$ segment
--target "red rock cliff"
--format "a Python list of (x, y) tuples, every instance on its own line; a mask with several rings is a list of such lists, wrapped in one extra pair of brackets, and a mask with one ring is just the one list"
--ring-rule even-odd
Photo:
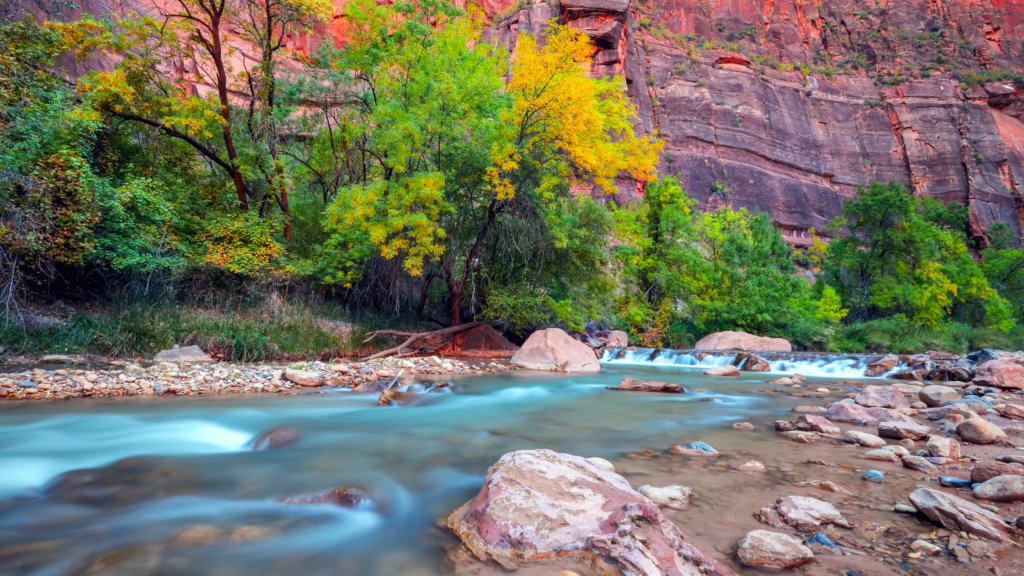
[[(794, 245), (809, 242), (809, 228), (821, 231), (858, 187), (874, 179), (907, 181), (916, 193), (969, 206), (971, 235), (983, 244), (986, 227), (1002, 221), (1021, 237), (1024, 202), (1024, 0), (895, 0), (884, 2), (846, 0), (797, 2), (778, 0), (565, 0), (553, 7), (541, 1), (516, 12), (499, 2), (487, 7), (490, 14), (505, 7), (483, 39), (513, 50), (517, 35), (525, 30), (540, 30), (550, 17), (587, 32), (596, 44), (592, 73), (620, 77), (638, 109), (643, 131), (658, 131), (667, 143), (660, 168), (662, 174), (674, 174), (706, 210), (725, 205), (766, 210)], [(623, 184), (619, 195), (635, 198), (635, 187)]]

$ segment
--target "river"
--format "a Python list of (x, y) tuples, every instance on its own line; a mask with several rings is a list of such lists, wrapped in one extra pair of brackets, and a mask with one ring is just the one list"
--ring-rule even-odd
[[(423, 405), (379, 408), (376, 396), (339, 391), (306, 395), (240, 395), (194, 398), (146, 398), (0, 403), (0, 575), (66, 575), (81, 574), (253, 576), (258, 575), (438, 575), (444, 573), (443, 550), (457, 542), (434, 523), (478, 492), (487, 468), (507, 451), (541, 448), (610, 460), (632, 484), (687, 484), (697, 492), (691, 509), (669, 515), (698, 543), (724, 557), (743, 532), (759, 527), (750, 514), (782, 493), (779, 488), (808, 475), (806, 460), (826, 449), (780, 441), (764, 424), (792, 416), (791, 408), (808, 400), (757, 392), (779, 374), (746, 373), (735, 379), (706, 377), (697, 368), (653, 364), (636, 358), (607, 362), (597, 375), (552, 375), (517, 373), (452, 380), (452, 393), (429, 395)], [(288, 505), (280, 500), (345, 486), (362, 486), (371, 494), (375, 503), (352, 510), (325, 505)], [(625, 376), (678, 382), (693, 392), (676, 395), (607, 391)], [(709, 467), (663, 454), (670, 445), (700, 440), (711, 444), (724, 455)], [(251, 452), (252, 439), (264, 431), (282, 425), (301, 432), (298, 443), (274, 450)], [(865, 503), (892, 503), (892, 497), (840, 467), (823, 473), (865, 491)], [(769, 473), (753, 477), (724, 470), (749, 460), (764, 461)], [(203, 542), (181, 541), (182, 530), (195, 525), (212, 526)], [(729, 424), (743, 420), (759, 424), (758, 432), (733, 431)], [(853, 449), (830, 455), (834, 461), (857, 463)], [(625, 455), (647, 448), (660, 456), (640, 461)], [(807, 382), (836, 386), (824, 373)], [(840, 569), (839, 560), (826, 560), (817, 569)]]

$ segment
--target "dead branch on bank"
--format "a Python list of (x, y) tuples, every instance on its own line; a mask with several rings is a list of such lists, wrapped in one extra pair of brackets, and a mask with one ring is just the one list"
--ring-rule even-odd
[(408, 337), (403, 343), (396, 347), (385, 350), (372, 355), (363, 360), (366, 361), (384, 357), (399, 353), (404, 349), (409, 347), (415, 342), (422, 339), (433, 339), (452, 336), (461, 332), (472, 329), (485, 323), (478, 321), (429, 332), (418, 333), (400, 332), (388, 330), (383, 330), (371, 332), (367, 334), (364, 344), (368, 342), (377, 336), (382, 335), (402, 337)]

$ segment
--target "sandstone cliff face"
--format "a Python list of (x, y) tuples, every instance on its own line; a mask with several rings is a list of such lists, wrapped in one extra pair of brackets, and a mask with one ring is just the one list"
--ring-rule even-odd
[[(874, 180), (907, 182), (916, 193), (969, 206), (969, 233), (983, 246), (987, 226), (1002, 221), (1021, 238), (1024, 198), (1024, 88), (1006, 77), (1024, 72), (1024, 0), (953, 0), (945, 2), (903, 0), (877, 3), (848, 0), (800, 3), (777, 0), (653, 0), (638, 5), (636, 0), (564, 0), (556, 10), (541, 2), (498, 19), (483, 40), (514, 50), (516, 36), (526, 30), (542, 30), (544, 21), (555, 18), (590, 35), (596, 44), (592, 74), (620, 77), (639, 111), (642, 131), (658, 131), (666, 142), (660, 173), (675, 174), (704, 209), (713, 210), (725, 205), (767, 211), (793, 245), (809, 244), (811, 227), (820, 232), (858, 187)], [(620, 185), (621, 200), (636, 200), (636, 186)]]

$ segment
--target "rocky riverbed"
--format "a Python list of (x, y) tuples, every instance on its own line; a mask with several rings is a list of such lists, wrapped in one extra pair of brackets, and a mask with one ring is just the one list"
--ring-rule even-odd
[[(0, 525), (0, 563), (10, 566), (46, 566), (48, 541), (61, 546), (60, 531), (37, 519), (59, 517), (69, 504), (78, 508), (66, 537), (85, 538), (88, 550), (70, 549), (82, 566), (120, 566), (140, 555), (155, 567), (146, 573), (239, 574), (300, 569), (304, 574), (755, 574), (771, 568), (805, 574), (1020, 574), (1024, 564), (1018, 518), (1024, 515), (1024, 400), (1019, 389), (953, 381), (842, 380), (787, 374), (728, 371), (732, 376), (711, 376), (691, 369), (605, 369), (599, 374), (543, 375), (511, 370), (499, 363), (394, 359), (366, 364), (343, 362), (284, 366), (187, 365), (120, 366), (88, 383), (89, 371), (58, 375), (55, 369), (33, 381), (37, 384), (85, 377), (86, 383), (109, 384), (94, 402), (10, 403), (0, 428), (0, 470), (17, 471), (34, 453), (97, 444), (107, 456), (69, 470), (0, 504), (8, 523)], [(118, 424), (117, 436), (141, 449), (122, 448), (111, 462), (112, 446), (88, 423), (132, 406), (152, 406), (134, 414), (145, 422), (170, 410), (184, 430), (215, 423), (218, 428), (192, 437), (169, 431), (163, 416), (140, 429), (137, 423)], [(174, 447), (220, 437), (217, 458), (128, 457), (162, 451), (150, 438), (166, 438)], [(220, 402), (162, 399), (158, 404), (109, 399), (128, 384), (134, 395), (221, 396)], [(77, 408), (63, 438), (47, 431), (61, 426), (54, 409)], [(315, 544), (324, 535), (322, 513), (340, 540)], [(266, 568), (244, 555), (258, 544)], [(296, 394), (352, 387), (352, 394)], [(24, 419), (25, 436), (5, 431)], [(394, 410), (378, 408), (391, 390)], [(362, 525), (357, 539), (340, 536)]]
[(76, 398), (168, 395), (193, 396), (228, 394), (288, 394), (313, 393), (342, 388), (375, 388), (376, 393), (389, 386), (405, 388), (420, 379), (430, 381), (445, 377), (501, 373), (515, 369), (502, 362), (464, 360), (433, 357), (404, 359), (388, 358), (364, 362), (338, 358), (332, 362), (312, 362), (281, 365), (264, 364), (260, 365), (219, 362), (194, 363), (159, 361), (146, 366), (138, 363), (115, 360), (111, 362), (93, 359), (99, 367), (84, 365), (72, 357), (54, 357), (70, 366), (56, 368), (53, 357), (41, 367), (20, 364), (16, 370), (0, 375), (0, 400), (64, 400)]

